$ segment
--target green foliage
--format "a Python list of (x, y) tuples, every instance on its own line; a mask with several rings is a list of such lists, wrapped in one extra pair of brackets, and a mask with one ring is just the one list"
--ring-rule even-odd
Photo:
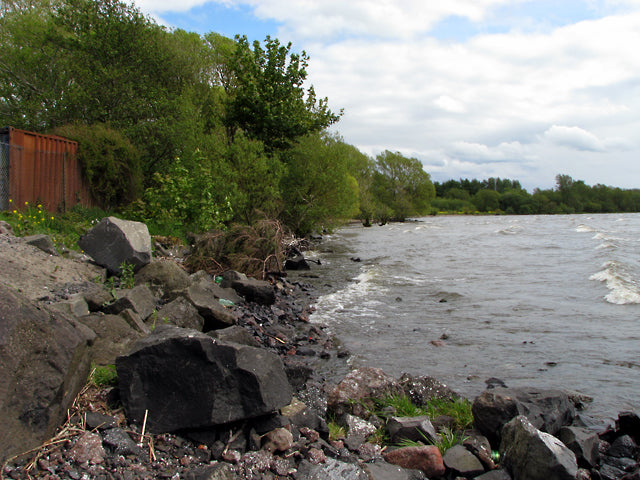
[(346, 219), (353, 218), (358, 212), (358, 185), (356, 180), (349, 172), (345, 144), (337, 137), (324, 133), (306, 136), (287, 152), (282, 154), (286, 167), (281, 189), (283, 198), (287, 199), (283, 215), (284, 221), (298, 234), (303, 235), (320, 226), (327, 229), (333, 228)]
[(61, 127), (55, 130), (57, 134), (79, 142), (78, 158), (82, 166), (84, 174), (89, 183), (91, 194), (104, 208), (111, 209), (125, 205), (135, 199), (141, 191), (142, 175), (139, 152), (120, 132), (101, 124), (94, 124), (90, 126), (78, 124)]
[(472, 403), (468, 400), (463, 398), (453, 399), (454, 400), (442, 399), (432, 399), (424, 407), (429, 417), (434, 418), (443, 415), (453, 418), (456, 428), (462, 430), (469, 428), (473, 424)]
[(460, 444), (466, 439), (461, 432), (452, 430), (448, 428), (444, 427), (439, 434), (440, 440), (434, 443), (433, 443), (439, 450), (442, 456), (449, 449), (458, 444)]
[(346, 438), (347, 432), (346, 427), (337, 423), (337, 422), (333, 420), (328, 422), (327, 426), (329, 431), (329, 439), (333, 441), (338, 440), (342, 438)]
[(129, 289), (133, 288), (135, 285), (134, 269), (134, 265), (127, 262), (123, 262), (120, 266), (120, 285), (122, 288)]
[(115, 365), (104, 365), (106, 366), (93, 365), (89, 377), (89, 382), (94, 385), (99, 387), (108, 386), (113, 386), (117, 385), (118, 381), (118, 377)]
[(187, 231), (201, 232), (223, 227), (233, 216), (231, 201), (232, 188), (228, 181), (228, 174), (223, 169), (224, 165), (218, 164), (205, 157), (201, 152), (197, 151), (188, 168), (181, 159), (176, 158), (166, 174), (155, 173), (152, 185), (146, 189), (142, 199), (131, 206), (127, 213), (134, 218), (147, 222), (152, 233), (159, 233), (176, 236), (184, 236)]
[(246, 36), (236, 36), (236, 50), (229, 63), (233, 78), (228, 85), (229, 100), (227, 105), (226, 124), (232, 134), (237, 128), (241, 129), (251, 138), (262, 141), (269, 151), (288, 148), (297, 138), (320, 131), (337, 121), (341, 115), (334, 114), (328, 107), (326, 99), (317, 100), (313, 86), (304, 91), (303, 85), (307, 76), (308, 57), (304, 51), (300, 54), (292, 53), (292, 44), (281, 45), (279, 41), (267, 36), (263, 47), (259, 41), (254, 41), (251, 49)]
[(404, 417), (413, 417), (425, 415), (427, 414), (426, 410), (416, 405), (412, 402), (411, 398), (405, 395), (392, 395), (379, 399), (375, 399), (374, 401), (377, 411), (376, 415), (382, 415), (380, 411), (389, 407), (393, 409), (395, 416)]
[(18, 236), (24, 236), (38, 234), (48, 234), (51, 230), (55, 218), (47, 212), (41, 204), (33, 205), (26, 201), (24, 206), (18, 206), (14, 205), (12, 199), (9, 199), (9, 210), (0, 213), (0, 219), (6, 221), (12, 226), (14, 233)]

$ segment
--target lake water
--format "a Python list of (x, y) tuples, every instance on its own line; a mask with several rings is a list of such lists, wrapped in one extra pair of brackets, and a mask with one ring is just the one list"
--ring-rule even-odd
[[(320, 294), (312, 321), (327, 325), (352, 354), (348, 367), (376, 366), (397, 377), (403, 372), (434, 376), (471, 399), (484, 390), (486, 378), (499, 377), (509, 386), (531, 386), (577, 390), (595, 398), (586, 413), (605, 420), (615, 418), (620, 410), (640, 410), (640, 214), (610, 215), (542, 216), (435, 216), (412, 222), (366, 228), (354, 224), (328, 236), (308, 258), (320, 260), (321, 265), (312, 265), (311, 273), (319, 278), (303, 278), (317, 288)], [(347, 372), (336, 366), (329, 374), (338, 379)]]

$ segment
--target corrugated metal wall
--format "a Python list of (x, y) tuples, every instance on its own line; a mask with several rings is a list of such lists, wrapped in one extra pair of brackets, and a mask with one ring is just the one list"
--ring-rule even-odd
[[(88, 206), (92, 204), (87, 184), (83, 177), (80, 164), (77, 159), (77, 142), (53, 135), (44, 135), (8, 127), (0, 131), (0, 139), (8, 133), (9, 169), (8, 180), (9, 190), (8, 195), (15, 207), (24, 207), (25, 203), (40, 204), (49, 211), (63, 211), (77, 204)], [(5, 204), (4, 209), (8, 208)]]

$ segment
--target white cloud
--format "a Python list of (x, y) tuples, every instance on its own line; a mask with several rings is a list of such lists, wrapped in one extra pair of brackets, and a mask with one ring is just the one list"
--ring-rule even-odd
[(605, 151), (605, 145), (597, 136), (579, 127), (571, 127), (554, 125), (544, 133), (544, 137), (556, 145), (568, 147), (573, 149), (597, 152), (601, 152)]

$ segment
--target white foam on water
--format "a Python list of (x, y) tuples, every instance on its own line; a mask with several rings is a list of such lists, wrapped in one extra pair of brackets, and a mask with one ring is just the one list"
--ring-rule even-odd
[(608, 261), (603, 266), (603, 270), (591, 275), (590, 279), (605, 283), (610, 293), (604, 297), (607, 302), (618, 305), (635, 304), (640, 304), (640, 289), (638, 285), (626, 271), (623, 264), (613, 261)]
[(576, 228), (576, 232), (581, 233), (592, 232), (594, 232), (597, 231), (593, 228), (587, 225), (583, 224), (579, 224)]
[(504, 229), (498, 230), (496, 233), (508, 235), (512, 235), (520, 233), (524, 230), (524, 227), (523, 227), (519, 225), (510, 225), (510, 226)]
[[(377, 280), (382, 275), (381, 268), (376, 265), (368, 265), (363, 267), (363, 271), (346, 287), (333, 293), (321, 296), (317, 301), (315, 305), (315, 311), (311, 316), (310, 320), (314, 322), (323, 323), (330, 323), (335, 320), (337, 315), (343, 312), (347, 311), (353, 316), (381, 317), (376, 307), (381, 303), (376, 299), (387, 290)], [(351, 305), (357, 305), (357, 310), (352, 310)]]

